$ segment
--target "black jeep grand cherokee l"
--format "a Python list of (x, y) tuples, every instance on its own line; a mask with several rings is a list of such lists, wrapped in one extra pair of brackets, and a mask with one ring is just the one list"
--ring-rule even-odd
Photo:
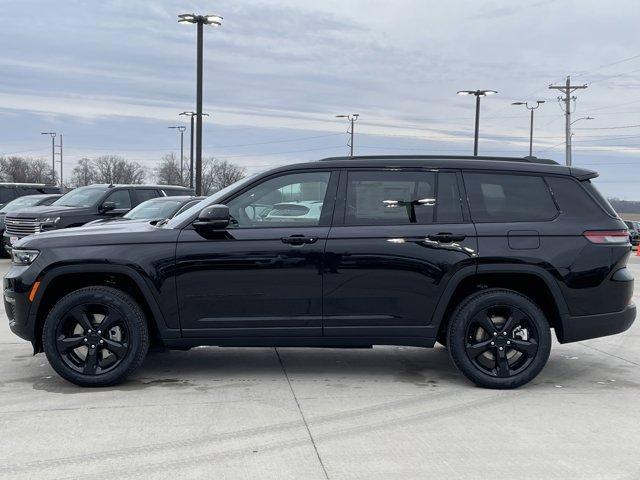
[(631, 302), (634, 281), (626, 265), (630, 250), (626, 226), (590, 183), (596, 172), (560, 166), (549, 160), (477, 157), (362, 157), (333, 159), (284, 167), (241, 181), (217, 193), (162, 225), (118, 224), (53, 231), (19, 240), (13, 251), (13, 264), (4, 279), (5, 306), (13, 332), (32, 342), (36, 353), (44, 351), (52, 367), (64, 378), (82, 386), (105, 386), (120, 382), (142, 363), (150, 343), (180, 350), (198, 345), (255, 346), (363, 347), (382, 344), (432, 347), (436, 341), (446, 345), (457, 368), (478, 386), (512, 389), (531, 380), (541, 371), (550, 353), (552, 327), (561, 344), (622, 332), (634, 322), (636, 308)]

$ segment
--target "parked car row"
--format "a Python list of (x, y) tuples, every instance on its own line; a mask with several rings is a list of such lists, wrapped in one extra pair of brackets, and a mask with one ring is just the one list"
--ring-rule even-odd
[(638, 246), (640, 243), (640, 222), (634, 221), (628, 221), (624, 221), (627, 226), (629, 231), (629, 235), (630, 243), (634, 246)]
[(191, 189), (180, 186), (154, 185), (113, 185), (97, 184), (75, 189), (65, 194), (45, 194), (21, 196), (5, 205), (0, 212), (0, 225), (4, 250), (10, 254), (12, 244), (22, 238), (50, 230), (111, 222), (116, 220), (157, 222), (172, 217), (183, 209), (201, 201), (203, 197), (193, 197)]

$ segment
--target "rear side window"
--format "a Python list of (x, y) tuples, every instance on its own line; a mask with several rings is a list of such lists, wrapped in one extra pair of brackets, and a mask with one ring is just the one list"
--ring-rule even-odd
[(135, 191), (138, 201), (138, 203), (141, 203), (147, 200), (159, 197), (161, 195), (159, 191), (155, 189), (135, 189)]
[(472, 173), (468, 172), (463, 174), (469, 200), (472, 219), (477, 222), (503, 222), (542, 221), (551, 220), (559, 213), (544, 179), (540, 176), (496, 173)]
[(550, 187), (554, 197), (562, 213), (573, 217), (586, 218), (592, 218), (603, 215), (603, 211), (597, 204), (595, 199), (591, 197), (583, 187), (586, 182), (580, 182), (568, 177), (554, 177), (550, 176), (545, 178)]
[(190, 190), (182, 189), (163, 189), (164, 194), (167, 196), (184, 196), (191, 195), (194, 193)]
[(348, 173), (345, 223), (349, 225), (393, 225), (414, 223), (423, 224), (433, 223), (435, 206), (435, 172), (399, 171), (352, 171)]
[(115, 202), (115, 209), (131, 209), (131, 201), (130, 197), (129, 190), (125, 189), (115, 191), (108, 196), (105, 200), (105, 202)]

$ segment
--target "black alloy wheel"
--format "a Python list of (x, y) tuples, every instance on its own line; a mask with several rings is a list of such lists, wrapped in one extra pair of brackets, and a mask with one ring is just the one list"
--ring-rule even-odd
[(47, 317), (43, 330), (43, 347), (49, 362), (59, 375), (73, 383), (83, 386), (106, 386), (118, 383), (128, 376), (142, 363), (149, 346), (149, 337), (146, 321), (142, 309), (130, 296), (114, 288), (102, 286), (93, 286), (79, 289), (63, 297), (53, 308)]
[(529, 382), (542, 370), (549, 356), (551, 344), (550, 329), (545, 315), (532, 300), (514, 291), (498, 289), (489, 289), (472, 294), (456, 308), (449, 324), (447, 334), (450, 354), (459, 370), (477, 385), (489, 388), (514, 388)]

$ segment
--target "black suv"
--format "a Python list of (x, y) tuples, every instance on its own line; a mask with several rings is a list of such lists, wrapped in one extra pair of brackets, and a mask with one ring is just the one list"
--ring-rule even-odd
[(198, 345), (245, 346), (368, 347), (381, 344), (431, 347), (438, 341), (446, 346), (457, 368), (477, 385), (494, 388), (513, 388), (532, 380), (549, 359), (552, 328), (562, 344), (626, 331), (635, 319), (636, 308), (631, 302), (634, 280), (626, 265), (630, 250), (626, 226), (590, 182), (596, 172), (558, 165), (549, 160), (477, 157), (393, 157), (338, 158), (283, 167), (235, 183), (159, 226), (139, 223), (53, 231), (21, 240), (14, 246), (12, 265), (4, 279), (5, 306), (12, 331), (33, 343), (35, 352), (44, 351), (52, 367), (64, 378), (82, 386), (105, 386), (120, 382), (141, 364), (150, 344), (183, 350)]
[(60, 187), (45, 184), (35, 183), (4, 183), (0, 183), (0, 208), (5, 207), (3, 206), (15, 199), (26, 195), (47, 194), (55, 194), (60, 193)]
[(3, 237), (4, 248), (9, 252), (13, 243), (28, 235), (38, 234), (45, 231), (50, 230), (80, 226), (97, 219), (110, 218), (124, 215), (133, 207), (149, 199), (163, 196), (192, 195), (192, 190), (182, 186), (152, 185), (116, 185), (97, 184), (78, 188), (67, 193), (48, 206), (24, 208), (7, 214), (5, 218), (5, 231)]

